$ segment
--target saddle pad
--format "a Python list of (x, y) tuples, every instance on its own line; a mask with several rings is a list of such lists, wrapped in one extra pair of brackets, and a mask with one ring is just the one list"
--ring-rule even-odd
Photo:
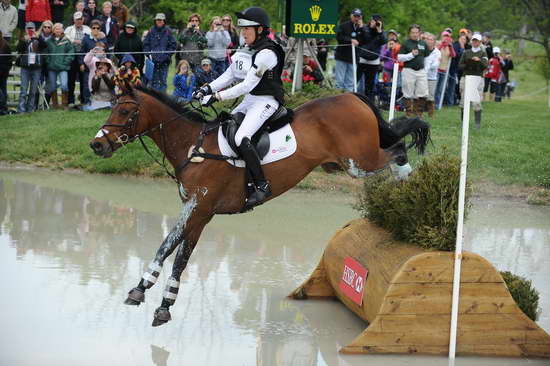
[[(285, 126), (269, 134), (270, 142), (270, 147), (268, 152), (265, 157), (261, 161), (262, 166), (288, 157), (292, 155), (296, 151), (297, 147), (296, 139), (290, 124), (286, 124)], [(227, 156), (236, 157), (237, 155), (231, 148), (225, 137), (223, 135), (221, 127), (218, 132), (218, 144), (221, 154)], [(239, 167), (244, 167), (246, 163), (242, 160), (226, 160), (230, 164)]]

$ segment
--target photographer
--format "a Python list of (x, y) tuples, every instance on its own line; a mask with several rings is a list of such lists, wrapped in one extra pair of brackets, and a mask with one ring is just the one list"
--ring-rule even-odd
[(109, 108), (114, 97), (114, 84), (113, 80), (114, 72), (111, 60), (106, 57), (106, 45), (102, 42), (97, 42), (95, 47), (86, 54), (84, 58), (84, 61), (90, 71), (89, 86), (92, 93), (91, 100), (91, 104), (83, 107), (85, 111), (95, 110), (103, 108)]
[(375, 77), (379, 70), (381, 62), (380, 59), (381, 48), (386, 42), (386, 36), (383, 30), (382, 17), (374, 13), (368, 23), (358, 35), (359, 46), (358, 48), (359, 60), (357, 72), (357, 80), (360, 81), (364, 74), (365, 77), (364, 82), (364, 94), (372, 101), (374, 101), (374, 95)]
[(35, 110), (37, 92), (42, 70), (42, 66), (44, 62), (42, 54), (47, 48), (47, 43), (38, 37), (38, 33), (35, 32), (35, 26), (33, 22), (29, 22), (26, 26), (26, 33), (23, 39), (19, 41), (17, 46), (18, 60), (17, 64), (21, 67), (21, 80), (19, 100), (18, 113), (31, 112)]
[(336, 62), (334, 74), (335, 74), (336, 88), (349, 91), (353, 91), (354, 82), (353, 79), (353, 67), (352, 50), (350, 44), (358, 47), (359, 43), (358, 38), (363, 29), (363, 23), (362, 18), (363, 14), (360, 9), (354, 9), (350, 15), (350, 21), (339, 24), (336, 37), (338, 42), (338, 46), (335, 51), (335, 58)]
[(192, 14), (188, 19), (187, 27), (181, 31), (178, 37), (178, 46), (176, 56), (176, 60), (179, 64), (180, 59), (186, 59), (189, 63), (192, 70), (195, 71), (204, 55), (200, 51), (206, 48), (208, 42), (203, 32), (200, 30), (201, 18), (199, 14)]
[(226, 49), (231, 42), (231, 38), (229, 32), (223, 28), (220, 17), (216, 16), (212, 18), (210, 25), (210, 31), (206, 33), (206, 36), (208, 44), (208, 56), (213, 62), (213, 70), (219, 74), (223, 74), (227, 68), (226, 55)]

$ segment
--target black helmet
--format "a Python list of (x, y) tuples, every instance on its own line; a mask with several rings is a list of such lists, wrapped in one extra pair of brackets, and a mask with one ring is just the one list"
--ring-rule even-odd
[(249, 26), (262, 26), (265, 28), (270, 28), (270, 22), (269, 17), (265, 10), (259, 7), (250, 7), (241, 12), (237, 12), (236, 15), (238, 19), (237, 25), (242, 27)]

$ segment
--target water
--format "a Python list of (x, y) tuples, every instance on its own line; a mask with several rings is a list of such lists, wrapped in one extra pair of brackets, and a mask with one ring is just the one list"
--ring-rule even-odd
[[(146, 302), (137, 308), (122, 305), (127, 291), (135, 285), (173, 223), (180, 208), (175, 185), (162, 181), (23, 170), (0, 170), (0, 266), (3, 279), (0, 283), (0, 365), (364, 365), (447, 365), (444, 357), (340, 355), (337, 351), (358, 335), (365, 327), (364, 323), (337, 301), (293, 301), (285, 297), (305, 279), (316, 265), (327, 242), (335, 231), (358, 214), (349, 206), (355, 199), (341, 194), (291, 192), (257, 209), (251, 214), (216, 217), (206, 228), (183, 276), (177, 303), (171, 309), (173, 320), (158, 328), (151, 327), (153, 312), (160, 304), (164, 284), (172, 265), (167, 260), (159, 283), (147, 293)], [(541, 294), (541, 327), (550, 332), (550, 293), (547, 280), (550, 275), (550, 210), (500, 201), (476, 203), (468, 222), (465, 248), (480, 253), (501, 269), (529, 277)], [(490, 365), (549, 364), (543, 361), (459, 358), (455, 365)]]

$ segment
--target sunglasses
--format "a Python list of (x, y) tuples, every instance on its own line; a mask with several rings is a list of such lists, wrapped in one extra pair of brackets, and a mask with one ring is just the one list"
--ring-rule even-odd
[(221, 21), (231, 21), (231, 19), (224, 19)]
[(102, 28), (98, 27), (91, 27), (91, 29), (97, 29), (98, 30)]
[(43, 28), (47, 28), (51, 29), (51, 26), (43, 26)]

